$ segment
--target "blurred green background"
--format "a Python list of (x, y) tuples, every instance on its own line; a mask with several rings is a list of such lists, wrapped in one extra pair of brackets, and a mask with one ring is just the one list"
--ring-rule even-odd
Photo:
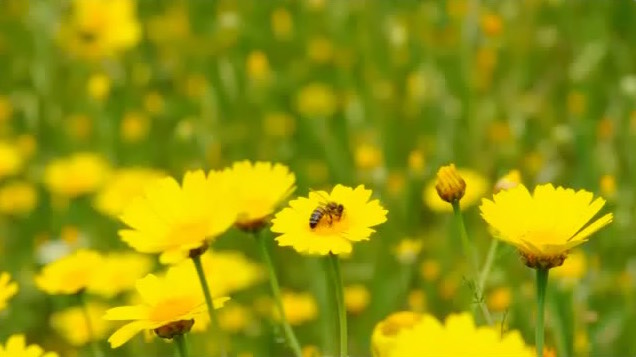
[[(46, 170), (52, 161), (79, 152), (96, 153), (112, 167), (153, 167), (178, 177), (192, 168), (220, 169), (239, 159), (274, 161), (288, 165), (297, 176), (297, 195), (336, 184), (367, 185), (389, 210), (389, 219), (368, 242), (358, 244), (351, 258), (343, 262), (345, 284), (362, 283), (369, 288), (371, 302), (362, 313), (350, 315), (351, 354), (357, 356), (369, 355), (369, 339), (374, 324), (391, 312), (406, 309), (423, 310), (440, 317), (471, 308), (472, 291), (465, 278), (466, 266), (458, 240), (452, 237), (451, 215), (426, 206), (421, 194), (439, 166), (451, 162), (479, 173), (492, 184), (510, 170), (518, 168), (526, 185), (546, 182), (590, 190), (606, 198), (616, 221), (586, 244), (576, 285), (551, 280), (546, 343), (561, 355), (617, 356), (636, 353), (632, 330), (636, 326), (635, 193), (636, 153), (636, 1), (531, 0), (511, 1), (450, 0), (446, 1), (299, 0), (291, 1), (43, 1), (0, 0), (0, 187), (19, 181), (34, 185), (38, 198), (32, 209), (16, 214), (13, 200), (0, 195), (0, 225), (0, 270), (11, 272), (22, 288), (8, 310), (0, 313), (0, 338), (23, 330), (31, 340), (72, 355), (88, 353), (71, 349), (48, 326), (49, 313), (73, 303), (37, 292), (31, 280), (40, 263), (41, 247), (60, 240), (104, 250), (127, 248), (117, 238), (118, 221), (97, 212), (91, 203), (98, 186), (76, 195), (61, 194), (47, 185)], [(483, 297), (506, 328), (521, 330), (526, 341), (533, 343), (533, 272), (522, 265), (512, 248), (500, 248)], [(318, 317), (296, 329), (303, 345), (315, 345), (326, 354), (335, 353), (335, 322), (320, 259), (297, 256), (289, 249), (275, 249), (275, 263), (283, 287), (313, 293), (318, 304)], [(256, 333), (240, 333), (232, 338), (237, 351), (269, 356), (284, 353), (270, 322), (262, 320)], [(483, 261), (491, 239), (475, 205), (466, 209), (467, 227)], [(260, 260), (250, 236), (232, 230), (216, 243), (219, 249), (239, 249), (256, 261)], [(265, 283), (237, 295), (236, 300), (248, 306), (268, 291)], [(410, 260), (395, 252), (395, 247), (407, 237), (421, 243)], [(123, 347), (106, 355), (125, 355), (134, 351)], [(154, 348), (165, 349), (165, 345), (155, 341)]]

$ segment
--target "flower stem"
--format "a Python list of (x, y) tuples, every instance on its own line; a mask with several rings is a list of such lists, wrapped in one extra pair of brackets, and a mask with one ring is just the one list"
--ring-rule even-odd
[(186, 340), (185, 338), (185, 334), (179, 334), (174, 337), (173, 340), (175, 344), (180, 357), (188, 357), (188, 350)]
[(93, 357), (101, 357), (102, 353), (97, 341), (96, 337), (90, 317), (88, 307), (85, 296), (85, 292), (81, 291), (77, 294), (85, 320), (88, 338), (88, 342), (90, 343)]
[(203, 269), (200, 255), (193, 255), (192, 260), (195, 266), (199, 279), (204, 295), (208, 309), (209, 316), (213, 331), (218, 332), (218, 336), (219, 344), (222, 356), (226, 356), (227, 354), (225, 346), (225, 337), (223, 332), (221, 328), (213, 305), (213, 301), (211, 295)]
[(547, 286), (549, 269), (543, 268), (536, 268), (537, 300), (537, 319), (535, 331), (535, 339), (537, 355), (539, 357), (543, 357), (544, 335), (544, 325), (545, 303), (545, 298)]
[(337, 304), (339, 321), (340, 347), (340, 357), (348, 357), (347, 325), (347, 321), (346, 310), (344, 302), (344, 295), (343, 291), (342, 278), (338, 256), (330, 252), (329, 258), (332, 268), (332, 273), (333, 285), (335, 289), (336, 300)]
[(495, 257), (498, 245), (498, 239), (492, 239), (487, 255), (486, 260), (479, 275), (478, 286), (479, 291), (484, 291), (485, 284), (488, 276), (492, 267), (493, 262)]
[(256, 232), (254, 235), (260, 247), (262, 258), (266, 266), (269, 276), (269, 281), (271, 290), (281, 321), (288, 345), (292, 349), (295, 356), (297, 357), (301, 357), (302, 353), (300, 345), (293, 331), (286, 318), (282, 302), (280, 287), (278, 281), (270, 255), (266, 245), (267, 241)]

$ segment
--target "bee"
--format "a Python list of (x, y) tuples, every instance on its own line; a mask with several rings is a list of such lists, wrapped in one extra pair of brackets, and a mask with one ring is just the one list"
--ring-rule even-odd
[(329, 225), (331, 226), (334, 220), (339, 221), (342, 217), (344, 209), (344, 205), (334, 202), (328, 202), (323, 204), (322, 204), (315, 208), (312, 213), (309, 220), (309, 225), (311, 229), (314, 229), (323, 218), (328, 217), (329, 221)]

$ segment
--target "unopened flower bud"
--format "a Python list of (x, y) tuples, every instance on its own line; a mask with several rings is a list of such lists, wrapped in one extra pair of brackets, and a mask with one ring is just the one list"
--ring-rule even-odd
[(452, 203), (461, 199), (465, 195), (466, 184), (462, 177), (459, 174), (454, 164), (441, 167), (438, 171), (437, 176), (436, 189), (441, 199), (447, 202)]

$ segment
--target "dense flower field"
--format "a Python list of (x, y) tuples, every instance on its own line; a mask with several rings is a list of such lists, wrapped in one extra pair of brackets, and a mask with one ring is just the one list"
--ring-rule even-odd
[(404, 1), (357, 0), (193, 1), (146, 0), (0, 0), (0, 357), (107, 356), (362, 356), (385, 357), (436, 356), (624, 356), (636, 354), (636, 276), (636, 1), (534, 0), (506, 1), (454, 0)]

